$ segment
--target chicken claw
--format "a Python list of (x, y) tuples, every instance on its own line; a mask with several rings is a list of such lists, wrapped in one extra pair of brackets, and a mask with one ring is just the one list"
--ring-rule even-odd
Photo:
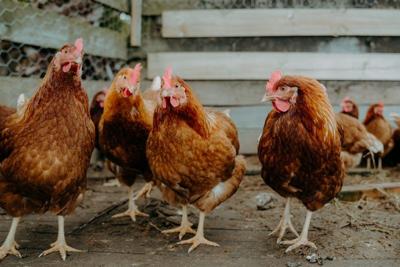
[(188, 253), (189, 253), (199, 246), (201, 244), (208, 245), (212, 246), (219, 247), (220, 245), (214, 242), (212, 242), (208, 240), (202, 235), (196, 234), (194, 237), (187, 240), (181, 241), (176, 244), (191, 244), (193, 245), (189, 248)]
[(124, 212), (113, 215), (112, 218), (117, 218), (121, 217), (130, 216), (132, 220), (132, 221), (136, 222), (136, 216), (150, 217), (149, 216), (149, 215), (138, 210), (136, 206), (132, 208), (130, 208)]
[(290, 199), (289, 197), (286, 201), (286, 203), (283, 215), (278, 225), (269, 235), (270, 236), (271, 236), (279, 232), (278, 238), (277, 240), (277, 244), (280, 244), (283, 237), (286, 232), (286, 230), (288, 227), (290, 231), (298, 237), (299, 235), (295, 229), (291, 221), (290, 206)]
[(18, 245), (15, 241), (11, 246), (4, 244), (0, 247), (0, 260), (4, 259), (7, 255), (12, 255), (16, 256), (20, 258), (22, 258), (22, 256), (18, 250), (17, 250), (19, 246)]
[(61, 257), (64, 261), (66, 260), (67, 252), (84, 252), (84, 251), (73, 248), (67, 245), (65, 238), (64, 229), (64, 217), (62, 216), (58, 216), (58, 236), (56, 241), (50, 245), (51, 248), (42, 252), (39, 256), (40, 257), (45, 256), (54, 252), (59, 252)]
[(204, 224), (205, 214), (204, 212), (200, 212), (200, 214), (198, 226), (196, 234), (194, 237), (187, 240), (181, 241), (176, 244), (191, 244), (193, 245), (189, 248), (188, 253), (189, 253), (199, 246), (201, 244), (209, 245), (212, 246), (219, 247), (219, 244), (212, 242), (208, 240), (204, 237)]
[(83, 250), (79, 250), (71, 247), (67, 245), (65, 241), (64, 242), (60, 241), (56, 241), (50, 245), (51, 247), (51, 248), (42, 252), (39, 256), (40, 257), (45, 256), (54, 252), (59, 252), (61, 257), (65, 262), (67, 254), (67, 252), (84, 252)]
[(306, 238), (298, 237), (298, 238), (291, 240), (287, 241), (283, 241), (279, 244), (287, 245), (291, 245), (285, 251), (285, 253), (287, 253), (301, 246), (306, 246), (310, 247), (314, 249), (317, 249), (317, 246), (312, 242), (307, 240), (309, 239)]
[(285, 253), (289, 253), (288, 252), (301, 246), (307, 246), (312, 248), (317, 249), (316, 245), (312, 242), (308, 240), (308, 234), (312, 213), (311, 211), (307, 211), (306, 219), (301, 233), (300, 236), (295, 239), (291, 240), (285, 241), (280, 242), (280, 244), (287, 245), (291, 245), (285, 251)]
[(134, 198), (134, 200), (136, 200), (142, 196), (147, 197), (145, 198), (149, 198), (152, 190), (153, 184), (153, 182), (149, 182), (145, 184), (136, 195)]
[(15, 235), (20, 219), (19, 217), (14, 217), (8, 234), (5, 241), (4, 242), (0, 248), (0, 260), (4, 259), (7, 255), (14, 255), (20, 258), (22, 258), (22, 256), (18, 250), (19, 246), (17, 242), (15, 240)]
[(179, 240), (181, 240), (184, 236), (187, 233), (196, 234), (196, 230), (195, 232), (191, 227), (193, 224), (188, 220), (187, 213), (187, 208), (185, 204), (182, 208), (182, 217), (181, 224), (180, 226), (175, 228), (162, 231), (163, 234), (167, 234), (179, 232)]

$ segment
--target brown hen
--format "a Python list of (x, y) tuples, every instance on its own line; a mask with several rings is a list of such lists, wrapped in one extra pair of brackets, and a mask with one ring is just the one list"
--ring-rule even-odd
[[(190, 239), (183, 241), (177, 244), (192, 244), (189, 252), (201, 244), (216, 246), (219, 245), (204, 238), (204, 223), (205, 215), (213, 210), (220, 204), (233, 195), (239, 187), (245, 172), (245, 162), (243, 157), (238, 155), (237, 129), (227, 115), (216, 112), (207, 112), (193, 93), (189, 85), (182, 79), (178, 77), (172, 77), (172, 69), (167, 69), (163, 79), (162, 101), (155, 111), (153, 128), (149, 136), (146, 152), (154, 177), (162, 183), (161, 189), (164, 197), (169, 203), (183, 205), (185, 211), (188, 204), (193, 205), (201, 211), (196, 235)], [(184, 213), (181, 229), (177, 229), (181, 236), (190, 228), (190, 224), (185, 218), (186, 214)]]
[[(140, 90), (140, 73), (141, 67), (139, 63), (134, 69), (128, 68), (121, 69), (116, 76), (109, 90), (104, 103), (104, 111), (100, 121), (99, 130), (99, 141), (101, 149), (109, 160), (120, 167), (117, 176), (118, 180), (123, 184), (129, 187), (129, 195), (128, 210), (112, 217), (130, 216), (134, 222), (137, 215), (148, 216), (148, 215), (139, 211), (135, 203), (136, 199), (143, 195), (149, 195), (153, 184), (152, 176), (146, 156), (146, 142), (153, 123), (153, 115), (156, 99), (151, 98), (149, 99), (144, 98)], [(134, 197), (133, 185), (137, 177), (142, 175), (147, 183)]]
[(384, 148), (383, 153), (378, 154), (378, 169), (382, 169), (382, 158), (392, 150), (394, 143), (392, 137), (392, 128), (389, 122), (385, 118), (383, 114), (384, 112), (384, 104), (381, 102), (371, 105), (367, 111), (366, 117), (364, 121), (364, 124), (368, 131), (372, 134), (383, 144)]
[(43, 252), (40, 256), (59, 251), (64, 261), (68, 251), (79, 251), (66, 245), (64, 233), (64, 216), (70, 214), (76, 207), (82, 199), (86, 186), (86, 174), (94, 144), (95, 129), (89, 115), (88, 98), (86, 93), (81, 84), (81, 73), (83, 50), (83, 44), (82, 39), (78, 39), (74, 45), (64, 45), (54, 57), (49, 66), (45, 77), (34, 95), (26, 104), (22, 113), (18, 112), (7, 119), (5, 127), (1, 133), (0, 144), (0, 151), (1, 171), (4, 177), (0, 179), (0, 205), (13, 219), (9, 234), (0, 249), (0, 260), (8, 254), (20, 255), (14, 240), (16, 230), (20, 217), (33, 213), (43, 213), (49, 211), (58, 215), (58, 236), (56, 242), (52, 244), (50, 249)]
[[(264, 100), (271, 100), (274, 108), (267, 116), (258, 148), (259, 159), (262, 164), (262, 177), (269, 186), (283, 197), (287, 198), (284, 214), (278, 226), (271, 234), (279, 232), (278, 243), (291, 245), (285, 250), (287, 252), (304, 245), (316, 248), (315, 244), (308, 240), (308, 230), (313, 212), (321, 208), (328, 202), (333, 199), (340, 190), (342, 186), (344, 174), (343, 165), (340, 158), (341, 147), (339, 134), (334, 113), (325, 90), (317, 80), (299, 76), (281, 76), (280, 72), (274, 72), (268, 84)], [(288, 226), (298, 236), (290, 220), (290, 198), (297, 198), (307, 207), (307, 215), (302, 232), (295, 240), (280, 242)]]

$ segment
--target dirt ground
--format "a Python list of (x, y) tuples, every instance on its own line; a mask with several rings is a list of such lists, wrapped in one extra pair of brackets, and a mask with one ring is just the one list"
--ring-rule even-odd
[[(398, 209), (398, 196), (389, 195), (380, 199), (361, 199), (355, 202), (338, 201), (327, 205), (321, 210), (314, 214), (308, 238), (319, 246), (317, 251), (305, 248), (284, 254), (285, 247), (276, 244), (276, 237), (268, 237), (269, 232), (278, 224), (284, 205), (283, 199), (274, 194), (263, 182), (259, 175), (246, 176), (238, 192), (205, 218), (205, 235), (210, 240), (219, 243), (221, 247), (211, 247), (201, 246), (191, 253), (187, 253), (188, 245), (176, 245), (177, 235), (165, 235), (159, 232), (175, 226), (181, 220), (176, 210), (168, 206), (159, 199), (159, 192), (154, 191), (151, 199), (139, 201), (139, 207), (151, 216), (147, 218), (139, 217), (136, 223), (127, 218), (112, 219), (111, 216), (126, 209), (126, 187), (105, 186), (106, 179), (98, 174), (92, 174), (89, 179), (88, 190), (84, 201), (74, 214), (66, 218), (66, 241), (73, 247), (86, 250), (86, 253), (71, 253), (64, 263), (56, 253), (38, 259), (40, 252), (48, 248), (49, 244), (55, 241), (57, 232), (57, 218), (51, 214), (26, 216), (17, 230), (17, 241), (21, 246), (22, 260), (11, 255), (1, 262), (0, 266), (199, 266), (309, 266), (321, 264), (325, 266), (400, 266), (400, 213)], [(353, 184), (389, 181), (400, 181), (400, 171), (393, 170), (367, 176), (355, 175), (346, 177), (346, 184)], [(305, 218), (305, 208), (297, 201), (292, 207), (293, 221), (296, 229), (300, 231)], [(12, 219), (3, 213), (0, 216), (0, 239), (4, 240)], [(262, 207), (256, 208), (261, 193), (267, 192), (273, 199)], [(190, 220), (196, 224), (198, 213), (195, 209), (191, 209)], [(317, 264), (308, 262), (306, 256), (316, 253)], [(250, 170), (256, 170), (257, 166), (250, 165)], [(288, 234), (286, 237), (292, 239), (294, 235)], [(140, 187), (143, 183), (137, 183), (136, 188)]]

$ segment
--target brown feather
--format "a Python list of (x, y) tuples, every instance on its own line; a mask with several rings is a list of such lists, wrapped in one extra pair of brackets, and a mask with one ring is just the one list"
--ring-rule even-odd
[[(238, 144), (236, 127), (227, 116), (214, 112), (208, 113), (200, 103), (187, 83), (178, 77), (174, 77), (173, 82), (181, 84), (185, 89), (187, 100), (185, 105), (174, 108), (169, 104), (165, 108), (158, 106), (155, 111), (153, 128), (149, 136), (146, 152), (153, 174), (163, 185), (169, 188), (168, 196), (164, 195), (167, 200), (171, 199), (182, 204), (191, 203), (202, 211), (209, 212), (232, 195), (237, 189), (243, 177), (245, 168), (244, 163), (237, 154)], [(213, 191), (219, 184), (221, 190)], [(171, 191), (175, 192), (178, 196), (174, 197)]]
[(82, 86), (78, 71), (65, 73), (53, 67), (53, 59), (39, 88), (28, 103), (23, 114), (15, 114), (7, 120), (6, 127), (1, 133), (0, 150), (7, 150), (5, 157), (1, 159), (1, 170), (4, 177), (0, 179), (0, 205), (10, 216), (19, 217), (33, 212), (40, 213), (48, 211), (64, 215), (73, 211), (85, 190), (86, 186), (86, 173), (94, 144), (95, 129), (89, 115), (88, 100), (87, 95)]
[(269, 186), (284, 197), (295, 197), (301, 200), (308, 210), (314, 211), (324, 206), (324, 204), (333, 199), (340, 190), (342, 186), (344, 174), (343, 166), (340, 157), (340, 137), (332, 108), (325, 92), (316, 80), (299, 76), (284, 76), (275, 86), (275, 88), (285, 85), (292, 87), (297, 87), (299, 91), (296, 103), (286, 113), (280, 113), (274, 110), (270, 112), (266, 119), (263, 131), (258, 148), (259, 159), (262, 164), (262, 177)]

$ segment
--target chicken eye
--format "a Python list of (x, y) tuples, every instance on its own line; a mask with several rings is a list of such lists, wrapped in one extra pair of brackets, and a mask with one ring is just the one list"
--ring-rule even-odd
[(178, 89), (179, 87), (178, 83), (177, 85), (176, 83), (175, 88)]
[(126, 76), (124, 74), (123, 79), (126, 80)]
[(67, 52), (67, 50), (64, 50), (65, 55)]
[(284, 87), (280, 87), (279, 89), (281, 92), (285, 91), (285, 88)]

